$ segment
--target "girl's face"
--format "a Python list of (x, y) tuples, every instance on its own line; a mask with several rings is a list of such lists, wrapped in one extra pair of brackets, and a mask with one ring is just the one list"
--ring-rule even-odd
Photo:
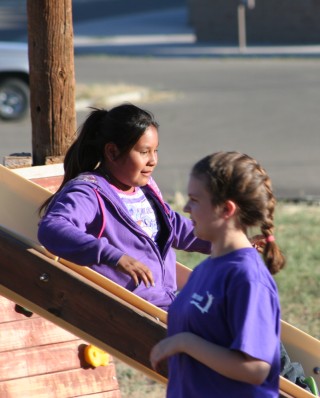
[(191, 176), (188, 185), (188, 194), (189, 198), (184, 208), (184, 211), (190, 214), (190, 217), (194, 225), (194, 235), (204, 240), (214, 242), (219, 233), (220, 228), (223, 224), (223, 220), (221, 216), (221, 208), (212, 206), (211, 198), (202, 180), (195, 177)]
[(112, 172), (113, 176), (121, 183), (128, 187), (132, 187), (143, 186), (147, 184), (152, 173), (158, 162), (158, 130), (153, 126), (149, 126), (139, 140), (130, 151), (128, 154), (115, 160)]

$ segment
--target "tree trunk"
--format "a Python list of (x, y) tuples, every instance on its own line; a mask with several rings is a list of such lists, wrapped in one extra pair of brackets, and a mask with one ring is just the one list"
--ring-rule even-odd
[(33, 165), (38, 165), (61, 162), (70, 144), (74, 140), (76, 122), (75, 101), (74, 57), (73, 38), (72, 11), (72, 0), (27, 0), (30, 77), (30, 95), (32, 130)]

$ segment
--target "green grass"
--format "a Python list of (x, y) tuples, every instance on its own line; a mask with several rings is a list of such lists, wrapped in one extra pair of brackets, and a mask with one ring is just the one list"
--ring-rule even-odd
[(277, 238), (287, 260), (286, 268), (276, 275), (276, 280), (278, 285), (282, 310), (282, 318), (319, 339), (320, 337), (320, 207), (301, 205), (281, 205), (278, 210), (276, 220), (278, 227)]

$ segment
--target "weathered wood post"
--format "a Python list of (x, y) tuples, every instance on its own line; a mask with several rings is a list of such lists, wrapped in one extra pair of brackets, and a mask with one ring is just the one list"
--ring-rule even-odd
[(76, 127), (75, 98), (74, 56), (72, 14), (72, 0), (27, 0), (28, 28), (29, 57), (30, 71), (32, 138), (33, 165), (40, 165), (61, 162), (74, 136)]

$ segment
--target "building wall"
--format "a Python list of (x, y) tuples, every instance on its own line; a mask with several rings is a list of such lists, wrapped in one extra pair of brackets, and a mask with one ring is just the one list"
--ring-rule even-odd
[[(320, 0), (255, 0), (255, 9), (250, 9), (246, 8), (246, 32), (248, 45), (263, 44), (320, 44)], [(198, 41), (205, 42), (212, 42), (218, 45), (234, 45), (238, 44), (238, 26), (237, 11), (240, 0), (188, 0), (189, 12), (189, 20), (194, 28)]]

